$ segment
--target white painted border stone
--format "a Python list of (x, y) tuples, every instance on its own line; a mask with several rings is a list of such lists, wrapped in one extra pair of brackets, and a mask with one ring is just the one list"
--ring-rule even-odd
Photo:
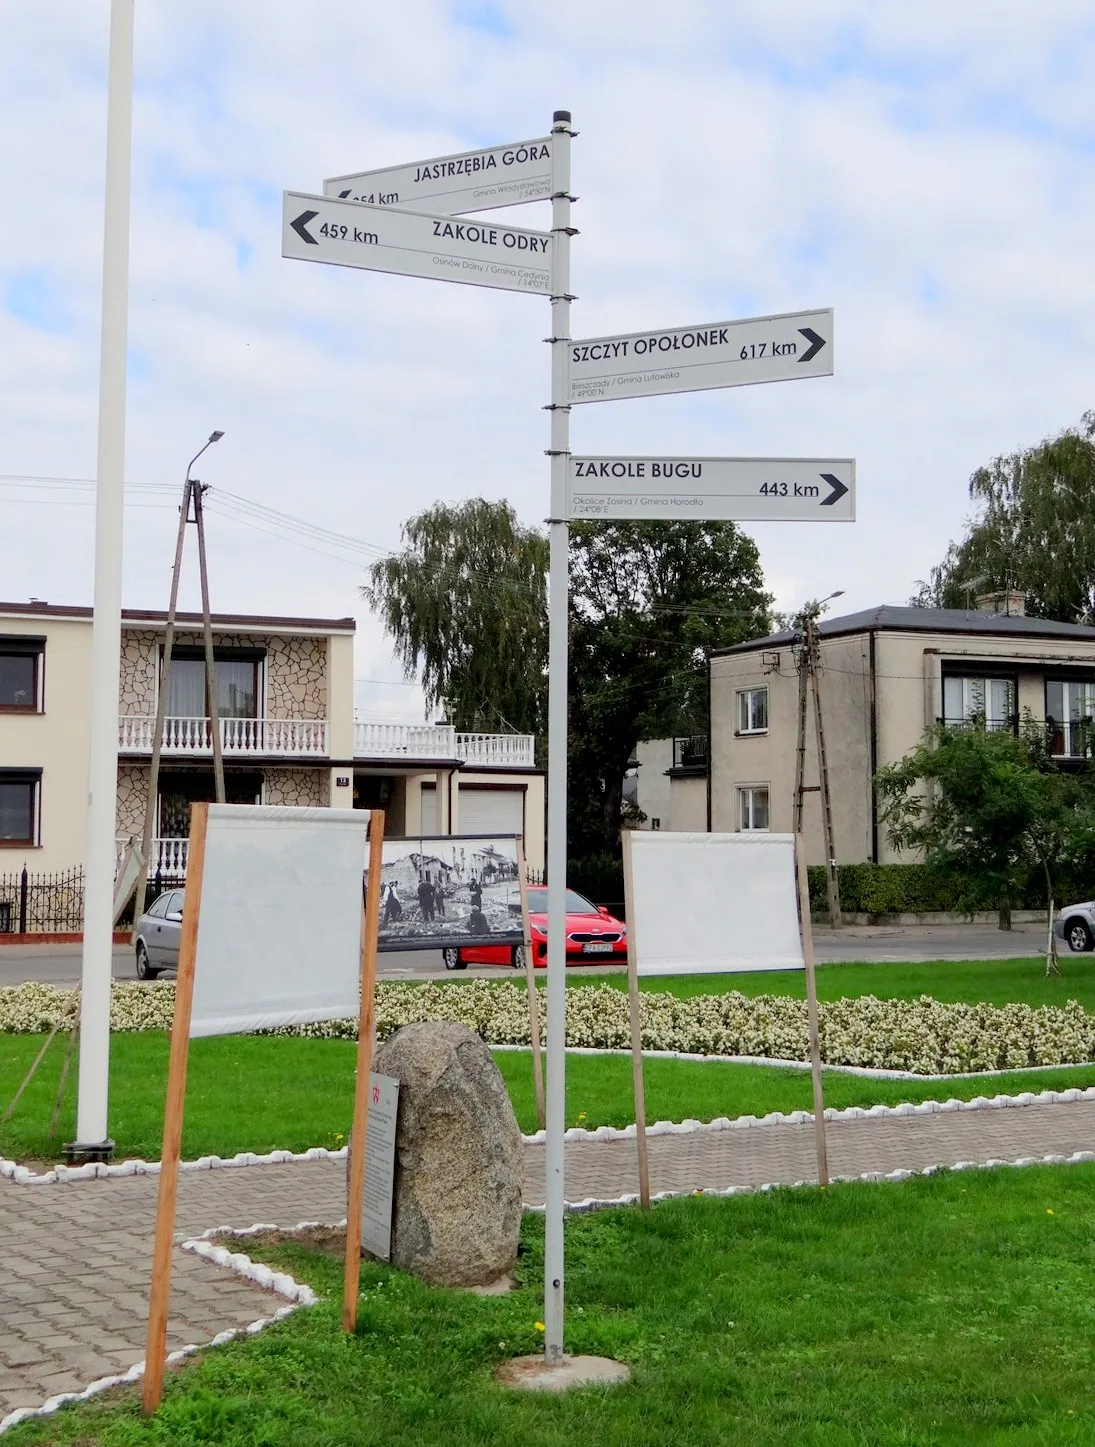
[[(921, 1115), (1095, 1101), (1095, 1086), (1058, 1091), (1026, 1092), (1013, 1096), (999, 1094), (991, 1098), (980, 1096), (967, 1100), (926, 1101), (892, 1106), (877, 1104), (870, 1107), (827, 1108), (825, 1120), (835, 1122), (871, 1118)], [(103, 1177), (159, 1174), (160, 1163), (132, 1160), (115, 1164), (91, 1164), (73, 1168), (61, 1166), (40, 1174), (5, 1158), (0, 1158), (0, 1179), (7, 1178), (20, 1185), (48, 1185)], [(760, 1118), (749, 1114), (733, 1118), (719, 1117), (707, 1123), (688, 1118), (681, 1122), (660, 1121), (647, 1127), (647, 1135), (680, 1135), (783, 1125), (801, 1125), (813, 1122), (813, 1113), (802, 1110), (789, 1113), (771, 1112)], [(180, 1170), (211, 1170), (277, 1164), (304, 1163), (317, 1160), (345, 1161), (347, 1148), (333, 1151), (317, 1146), (299, 1154), (279, 1149), (263, 1155), (244, 1151), (231, 1158), (206, 1156), (180, 1164)], [(571, 1127), (565, 1131), (567, 1141), (603, 1141), (635, 1138), (636, 1126), (632, 1123), (622, 1128), (606, 1125), (593, 1128)], [(521, 1137), (525, 1144), (542, 1144), (547, 1139), (545, 1130)]]

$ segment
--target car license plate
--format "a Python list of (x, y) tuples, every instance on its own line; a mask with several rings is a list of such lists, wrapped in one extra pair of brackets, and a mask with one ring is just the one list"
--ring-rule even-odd
[(610, 942), (598, 941), (596, 942), (588, 942), (584, 944), (583, 949), (584, 953), (612, 953), (612, 945)]

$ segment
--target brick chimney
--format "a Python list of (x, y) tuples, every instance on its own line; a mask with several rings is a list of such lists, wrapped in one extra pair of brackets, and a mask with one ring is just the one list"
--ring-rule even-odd
[(978, 611), (999, 615), (1025, 617), (1025, 595), (1017, 591), (997, 591), (976, 596), (976, 606)]

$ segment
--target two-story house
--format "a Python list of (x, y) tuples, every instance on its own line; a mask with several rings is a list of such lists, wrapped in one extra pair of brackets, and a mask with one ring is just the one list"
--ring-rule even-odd
[[(543, 869), (544, 794), (542, 773), (534, 767), (532, 738), (514, 735), (462, 735), (450, 726), (380, 724), (354, 719), (354, 620), (220, 615), (212, 617), (216, 691), (228, 802), (385, 808), (389, 834), (521, 832), (531, 868)], [(82, 864), (88, 782), (91, 609), (35, 603), (0, 603), (0, 875), (25, 864), (34, 872), (66, 870)], [(184, 873), (190, 803), (214, 798), (212, 737), (200, 616), (183, 613), (178, 620), (168, 678), (152, 865), (172, 874)], [(117, 839), (119, 852), (143, 831), (165, 637), (165, 614), (146, 610), (123, 611), (118, 731)]]
[[(990, 728), (1018, 730), (1025, 717), (1046, 728), (1052, 751), (1064, 762), (1090, 748), (1090, 721), (1095, 714), (1095, 628), (1022, 616), (1020, 596), (988, 600), (989, 608), (968, 611), (886, 606), (820, 621), (821, 692), (836, 853), (839, 863), (894, 861), (871, 782), (877, 769), (904, 757), (936, 721), (960, 726), (978, 717)], [(785, 832), (793, 828), (798, 710), (795, 635), (786, 631), (713, 653), (710, 663), (710, 766), (707, 780), (708, 828), (717, 831), (762, 830)], [(804, 834), (811, 863), (824, 863), (812, 702), (806, 735)], [(681, 778), (680, 787), (695, 790), (696, 780)]]

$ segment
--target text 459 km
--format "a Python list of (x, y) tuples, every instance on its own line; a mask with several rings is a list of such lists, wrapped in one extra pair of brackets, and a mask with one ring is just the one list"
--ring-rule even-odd
[(320, 234), (331, 239), (351, 240), (360, 243), (374, 245), (378, 244), (378, 235), (355, 226), (351, 228), (344, 224), (329, 223), (325, 222), (318, 229)]

